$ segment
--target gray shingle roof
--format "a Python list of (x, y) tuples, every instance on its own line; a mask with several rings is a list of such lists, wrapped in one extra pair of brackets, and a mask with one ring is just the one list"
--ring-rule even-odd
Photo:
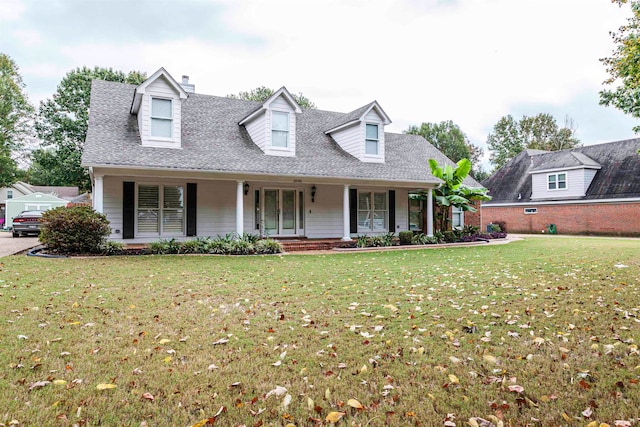
[[(430, 183), (440, 182), (430, 172), (427, 159), (434, 158), (440, 163), (452, 163), (439, 151), (420, 136), (390, 133), (385, 133), (386, 163), (364, 163), (342, 150), (332, 138), (323, 133), (333, 124), (345, 119), (346, 114), (312, 109), (304, 110), (297, 118), (296, 157), (281, 157), (265, 155), (251, 140), (245, 128), (236, 124), (262, 104), (255, 102), (191, 93), (182, 106), (182, 149), (143, 147), (140, 141), (137, 119), (129, 111), (135, 87), (131, 85), (94, 80), (92, 84), (89, 125), (82, 162), (86, 166), (101, 166), (178, 169), (194, 171), (320, 177), (333, 177), (382, 181), (412, 181)], [(478, 186), (478, 182), (468, 179), (468, 186)]]
[[(531, 172), (553, 169), (571, 168), (582, 166), (589, 168), (600, 167), (586, 192), (586, 196), (579, 198), (585, 200), (594, 199), (640, 198), (640, 156), (637, 152), (640, 148), (640, 139), (625, 140), (581, 147), (572, 149), (553, 152), (534, 152), (530, 150), (525, 150), (488, 178), (481, 183), (489, 189), (492, 200), (484, 204), (531, 202), (532, 183)], [(564, 200), (560, 199), (545, 199), (545, 201), (558, 200)]]

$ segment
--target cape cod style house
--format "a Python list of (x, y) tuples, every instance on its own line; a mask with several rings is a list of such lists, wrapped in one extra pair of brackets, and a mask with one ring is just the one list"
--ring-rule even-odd
[[(245, 232), (275, 237), (334, 238), (348, 240), (357, 235), (396, 232), (419, 227), (419, 221), (426, 216), (425, 232), (432, 234), (433, 203), (418, 204), (409, 201), (409, 193), (418, 191), (430, 192), (442, 182), (430, 173), (427, 159), (434, 158), (441, 164), (452, 163), (421, 136), (386, 133), (384, 128), (392, 121), (376, 100), (349, 113), (341, 113), (301, 108), (284, 86), (263, 103), (197, 94), (185, 75), (180, 84), (162, 67), (139, 86), (95, 80), (92, 84), (89, 124), (82, 162), (89, 170), (93, 185), (93, 207), (107, 216), (112, 228), (110, 239), (133, 243), (144, 243), (163, 238), (187, 239), (193, 236), (211, 236)], [(468, 179), (468, 186), (478, 186), (478, 182)]]
[(483, 185), (489, 189), (492, 200), (484, 203), (482, 207), (483, 223), (504, 222), (508, 232), (539, 233), (555, 229), (559, 233), (640, 236), (640, 139), (631, 139), (551, 152), (536, 150), (525, 150), (484, 181)]

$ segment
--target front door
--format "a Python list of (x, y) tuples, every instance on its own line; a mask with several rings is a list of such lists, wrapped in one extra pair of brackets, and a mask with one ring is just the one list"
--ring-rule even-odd
[(270, 236), (279, 235), (298, 235), (297, 224), (301, 221), (298, 217), (298, 208), (299, 200), (303, 197), (297, 197), (298, 191), (287, 189), (264, 189), (264, 230), (266, 234)]

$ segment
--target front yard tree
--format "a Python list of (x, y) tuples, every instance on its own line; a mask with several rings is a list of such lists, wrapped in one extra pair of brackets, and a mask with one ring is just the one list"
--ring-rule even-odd
[(19, 72), (19, 68), (8, 55), (0, 52), (0, 187), (5, 187), (15, 182), (18, 170), (12, 154), (22, 147), (26, 138), (31, 135), (29, 125), (32, 118), (33, 108), (24, 92), (25, 85)]
[(437, 123), (424, 122), (419, 126), (412, 125), (403, 133), (410, 134), (419, 135), (424, 138), (451, 160), (457, 162), (463, 159), (470, 159), (472, 165), (471, 176), (479, 180), (486, 178), (486, 174), (482, 169), (480, 163), (483, 152), (481, 148), (472, 144), (459, 126), (452, 121), (448, 120)]
[[(627, 25), (621, 26), (617, 32), (609, 32), (616, 46), (611, 56), (599, 60), (605, 65), (610, 77), (603, 84), (615, 87), (611, 89), (605, 89), (600, 92), (600, 104), (614, 107), (636, 118), (640, 118), (640, 63), (638, 59), (640, 55), (640, 1), (614, 0), (621, 8), (623, 4), (628, 3), (631, 9), (631, 17), (627, 19)], [(640, 126), (636, 126), (633, 131), (640, 132)]]
[[(273, 89), (261, 86), (250, 91), (242, 91), (237, 94), (230, 94), (226, 96), (229, 98), (262, 102), (268, 99), (275, 92)], [(315, 109), (318, 107), (312, 101), (301, 93), (292, 95), (298, 105), (303, 108), (308, 109)]]
[(488, 135), (487, 143), (490, 153), (490, 162), (498, 169), (525, 149), (536, 149), (548, 151), (555, 151), (573, 148), (580, 145), (580, 141), (574, 136), (575, 132), (572, 119), (566, 118), (564, 127), (559, 127), (554, 117), (546, 113), (541, 113), (533, 117), (523, 116), (521, 120), (517, 121), (510, 115), (502, 117), (493, 128), (493, 132)]
[(440, 187), (434, 190), (436, 206), (436, 228), (442, 231), (450, 230), (451, 224), (450, 209), (453, 207), (459, 208), (463, 211), (476, 212), (477, 210), (473, 205), (473, 201), (486, 201), (491, 199), (486, 188), (480, 187), (470, 187), (462, 185), (464, 180), (469, 174), (472, 166), (468, 158), (458, 161), (455, 168), (450, 165), (440, 166), (435, 159), (429, 159), (429, 164), (433, 175), (445, 182)]
[[(49, 99), (40, 103), (36, 124), (36, 131), (44, 146), (54, 149), (46, 154), (39, 151), (33, 154), (35, 169), (46, 169), (50, 175), (61, 177), (56, 185), (77, 186), (85, 190), (91, 188), (88, 173), (80, 164), (88, 123), (91, 81), (95, 79), (140, 85), (145, 79), (146, 75), (135, 70), (127, 74), (108, 68), (95, 67), (91, 68), (84, 67), (75, 69), (67, 73), (58, 86), (55, 94)], [(38, 160), (46, 157), (47, 165), (38, 165)]]

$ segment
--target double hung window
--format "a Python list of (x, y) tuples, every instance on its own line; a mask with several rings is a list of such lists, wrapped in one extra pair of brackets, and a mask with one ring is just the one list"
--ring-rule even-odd
[(548, 190), (557, 190), (566, 189), (567, 187), (566, 173), (560, 173), (556, 174), (548, 174)]
[(365, 153), (367, 155), (379, 156), (379, 130), (377, 124), (366, 124)]
[(151, 98), (151, 137), (172, 138), (173, 116), (172, 100), (159, 98)]
[(272, 111), (272, 141), (271, 143), (273, 147), (287, 148), (289, 145), (289, 114), (285, 112)]
[(388, 213), (387, 206), (387, 192), (359, 192), (358, 197), (358, 231), (364, 231), (381, 232), (387, 230), (387, 217)]
[(156, 185), (145, 185), (141, 184), (138, 186), (137, 205), (137, 221), (138, 233), (144, 234), (171, 235), (180, 235), (184, 234), (185, 211), (184, 206), (184, 186)]

